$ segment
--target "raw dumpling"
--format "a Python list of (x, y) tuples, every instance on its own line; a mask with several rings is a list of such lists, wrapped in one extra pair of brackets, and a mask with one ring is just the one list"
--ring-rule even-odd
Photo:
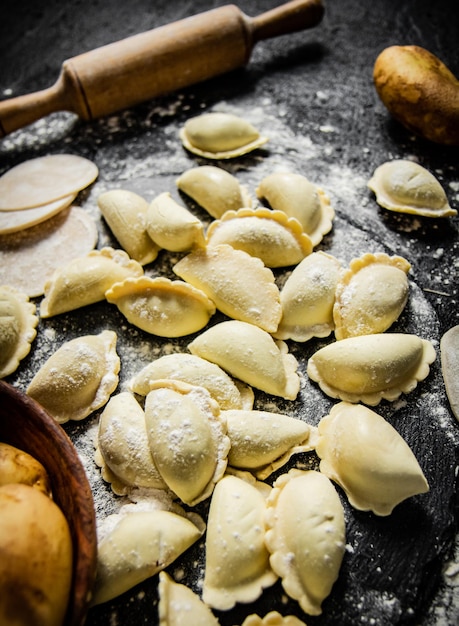
[(168, 566), (202, 536), (204, 528), (196, 524), (185, 516), (165, 510), (141, 510), (111, 515), (109, 530), (99, 541), (96, 580), (91, 605), (97, 605), (108, 601), (122, 594), (141, 582), (153, 576)]
[(283, 342), (276, 342), (269, 333), (254, 325), (234, 320), (219, 323), (208, 329), (193, 340), (188, 346), (191, 353), (217, 364), (231, 375), (258, 389), (270, 394), (293, 400), (298, 396), (300, 381), (297, 371), (298, 364), (294, 356), (288, 352), (288, 346)]
[(46, 318), (83, 307), (105, 299), (105, 292), (115, 283), (123, 281), (127, 277), (137, 277), (143, 275), (143, 269), (139, 262), (133, 260), (122, 250), (106, 247), (100, 250), (91, 251), (86, 256), (75, 259), (61, 268), (56, 270), (50, 279), (45, 283), (44, 290), (45, 296), (40, 305), (40, 317)]
[(0, 379), (5, 377), (17, 370), (21, 360), (30, 353), (31, 345), (36, 336), (38, 320), (35, 304), (29, 301), (29, 297), (24, 293), (8, 285), (1, 285), (0, 290)]
[(262, 180), (256, 191), (259, 198), (263, 198), (268, 202), (272, 209), (283, 211), (290, 217), (296, 218), (315, 247), (331, 229), (335, 213), (325, 192), (302, 175), (290, 172), (277, 172), (269, 175)]
[(210, 496), (216, 483), (223, 475), (226, 468), (230, 442), (226, 434), (226, 425), (221, 417), (218, 405), (204, 388), (190, 385), (179, 381), (157, 381), (152, 387), (145, 400), (145, 417), (148, 440), (154, 461), (163, 479), (170, 489), (185, 503), (192, 506)]
[(263, 480), (273, 472), (283, 466), (293, 454), (313, 450), (315, 446), (315, 429), (302, 420), (282, 414), (259, 410), (227, 410), (222, 413), (227, 425), (227, 433), (231, 443), (231, 447), (228, 457), (228, 462), (231, 467), (249, 470), (259, 479)]
[(256, 614), (254, 614), (247, 616), (241, 626), (306, 626), (306, 624), (293, 615), (283, 616), (278, 611), (271, 611), (262, 618)]
[(335, 337), (339, 340), (348, 337), (384, 332), (397, 320), (404, 308), (408, 299), (409, 288), (407, 274), (411, 268), (410, 263), (400, 256), (390, 256), (383, 253), (373, 254), (367, 253), (361, 257), (352, 260), (348, 271), (343, 274), (337, 286), (333, 315), (335, 326)]
[(250, 483), (235, 476), (226, 475), (215, 487), (210, 506), (206, 538), (206, 562), (202, 596), (205, 603), (219, 610), (229, 610), (237, 603), (249, 603), (257, 599), (265, 588), (273, 585), (277, 578), (269, 566), (269, 555), (264, 542), (264, 525), (263, 520), (266, 507), (266, 497), (270, 489), (266, 484)]
[(282, 317), (277, 330), (273, 335), (279, 339), (292, 339), (303, 343), (313, 337), (326, 337), (334, 330), (333, 311), (336, 287), (340, 278), (341, 264), (336, 258), (323, 252), (314, 252), (303, 260), (292, 272), (281, 289), (280, 296), (282, 308)]
[(120, 360), (116, 352), (117, 334), (112, 331), (104, 330), (100, 334), (78, 337), (63, 344), (42, 366), (35, 375), (27, 389), (27, 394), (40, 403), (54, 418), (59, 423), (64, 423), (70, 420), (81, 420), (106, 403), (118, 384), (118, 375), (120, 367)]
[(254, 209), (242, 208), (237, 211), (226, 212), (221, 219), (211, 223), (208, 229), (206, 238), (208, 247), (227, 243), (236, 249), (243, 250), (252, 256), (260, 258), (267, 267), (275, 268), (288, 266), (297, 264), (312, 252), (312, 244), (310, 238), (303, 231), (297, 220), (289, 218), (283, 211), (274, 211), (263, 208)]
[(147, 436), (144, 411), (133, 395), (128, 392), (122, 392), (111, 397), (100, 416), (97, 437), (95, 458), (97, 465), (101, 466), (103, 479), (111, 483), (113, 491), (118, 495), (125, 495), (132, 487), (146, 488), (165, 489), (166, 485), (155, 465), (150, 449)]
[(459, 324), (447, 330), (443, 335), (440, 342), (441, 364), (441, 368), (446, 392), (452, 412), (459, 422)]
[(227, 210), (237, 210), (243, 207), (250, 207), (252, 203), (249, 195), (234, 176), (222, 168), (210, 165), (203, 165), (185, 171), (177, 180), (177, 185), (180, 190), (191, 198), (214, 218), (219, 219)]
[(328, 478), (319, 472), (293, 469), (277, 479), (268, 500), (265, 520), (267, 529), (265, 539), (270, 555), (270, 563), (274, 571), (281, 579), (283, 588), (290, 597), (298, 601), (304, 612), (313, 615), (320, 615), (322, 611), (322, 602), (330, 593), (333, 585), (338, 577), (345, 550), (345, 525), (343, 508), (337, 492)]
[(436, 218), (452, 216), (457, 214), (456, 210), (450, 207), (445, 191), (433, 174), (416, 162), (405, 159), (395, 159), (377, 167), (367, 186), (375, 193), (377, 203), (384, 208), (392, 211)]
[(308, 361), (307, 372), (310, 378), (317, 383), (327, 395), (349, 402), (361, 402), (371, 405), (376, 405), (383, 399), (394, 401), (403, 393), (409, 393), (416, 387), (418, 382), (426, 378), (430, 370), (429, 366), (435, 359), (435, 350), (431, 342), (412, 334), (392, 333), (382, 333), (346, 338), (319, 349)]
[(159, 619), (159, 626), (185, 626), (186, 624), (200, 626), (219, 626), (219, 622), (210, 609), (200, 598), (200, 597), (184, 584), (177, 583), (168, 575), (163, 571), (159, 573), (159, 583), (158, 587), (159, 601), (158, 607)]
[(143, 266), (157, 259), (159, 247), (152, 241), (147, 232), (147, 220), (148, 202), (141, 196), (131, 191), (122, 189), (114, 189), (101, 194), (98, 198), (98, 207), (116, 239), (129, 256), (137, 261)]
[(204, 229), (202, 222), (187, 209), (181, 206), (174, 200), (169, 192), (164, 192), (155, 198), (150, 204), (147, 213), (147, 231), (152, 240), (161, 248), (170, 251), (177, 252), (188, 251), (193, 248), (197, 247), (201, 247), (205, 246)]
[(185, 148), (193, 153), (208, 159), (226, 159), (241, 156), (260, 147), (269, 140), (265, 137), (261, 136), (257, 129), (245, 120), (233, 114), (221, 112), (212, 112), (197, 116), (187, 121), (180, 133), (180, 137)]
[(112, 286), (105, 295), (108, 302), (115, 304), (130, 323), (148, 333), (164, 337), (179, 337), (199, 331), (206, 325), (216, 309), (214, 303), (208, 298), (204, 292), (182, 281), (172, 281), (163, 277), (154, 278), (144, 276), (137, 278), (129, 278)]
[(427, 492), (429, 487), (425, 477), (413, 453), (406, 442), (384, 418), (365, 406), (340, 402), (331, 409), (330, 413), (321, 420), (318, 426), (317, 454), (321, 458), (320, 471), (343, 488), (352, 506), (360, 510), (371, 510), (377, 515), (384, 516), (389, 515), (397, 504), (412, 496)]
[(129, 381), (129, 388), (135, 393), (146, 396), (151, 389), (151, 384), (160, 379), (178, 380), (193, 385), (204, 387), (219, 405), (221, 410), (230, 409), (243, 409), (243, 401), (239, 388), (227, 373), (217, 365), (199, 357), (188, 353), (175, 353), (164, 355), (148, 364)]
[(236, 250), (225, 244), (210, 248), (194, 251), (183, 258), (173, 267), (173, 271), (184, 280), (206, 293), (220, 311), (231, 318), (254, 324), (270, 333), (277, 329), (281, 314), (280, 295), (271, 270), (265, 266), (260, 259), (253, 257), (241, 250)]

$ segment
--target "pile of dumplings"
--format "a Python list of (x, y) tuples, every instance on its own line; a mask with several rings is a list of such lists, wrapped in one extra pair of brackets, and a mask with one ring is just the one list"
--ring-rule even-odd
[[(152, 501), (142, 506), (128, 505), (112, 516), (100, 535), (99, 562), (93, 605), (106, 602), (159, 572), (160, 618), (167, 625), (178, 611), (202, 615), (201, 624), (219, 624), (211, 609), (227, 611), (239, 603), (251, 603), (280, 578), (284, 591), (309, 615), (319, 615), (339, 573), (346, 545), (344, 509), (333, 482), (342, 489), (352, 507), (386, 517), (402, 500), (427, 492), (430, 487), (412, 451), (395, 429), (371, 408), (411, 392), (425, 378), (436, 355), (431, 342), (416, 335), (389, 332), (408, 302), (410, 263), (402, 257), (368, 252), (344, 267), (338, 259), (315, 248), (332, 229), (335, 213), (326, 192), (302, 175), (285, 171), (268, 174), (256, 187), (256, 202), (232, 174), (215, 165), (201, 165), (184, 172), (177, 180), (177, 189), (207, 212), (212, 219), (207, 226), (167, 190), (149, 202), (131, 190), (113, 189), (99, 195), (98, 208), (121, 248), (97, 249), (57, 270), (46, 284), (39, 316), (47, 318), (105, 300), (116, 306), (129, 323), (153, 336), (168, 338), (193, 336), (186, 351), (161, 356), (136, 373), (118, 393), (120, 363), (116, 333), (109, 330), (68, 341), (38, 371), (27, 389), (60, 423), (82, 419), (101, 408), (94, 459), (116, 496), (133, 495), (138, 489), (152, 493)], [(328, 396), (338, 401), (316, 427), (289, 415), (253, 409), (256, 391), (291, 401), (298, 397), (301, 381), (296, 358), (289, 351), (288, 341), (302, 342), (333, 335), (335, 340), (314, 353), (307, 363), (307, 375)], [(208, 158), (232, 158), (258, 147), (267, 141), (233, 115), (216, 119), (203, 116), (181, 133), (185, 148)], [(205, 534), (206, 556), (202, 599), (170, 578), (163, 570)], [(319, 471), (292, 469), (279, 475), (272, 486), (265, 480), (283, 468), (294, 454), (314, 451), (320, 459)], [(163, 250), (180, 256), (172, 268), (177, 280), (145, 273)], [(29, 302), (20, 317), (22, 331), (11, 325), (10, 334), (22, 333), (29, 348), (38, 319)], [(247, 617), (244, 626), (302, 624), (296, 617), (273, 614)], [(0, 312), (25, 306), (12, 289), (0, 288)], [(213, 138), (222, 126), (238, 129), (239, 147)], [(208, 499), (211, 504), (206, 522), (192, 508)], [(11, 373), (27, 347), (3, 365), (3, 374)], [(273, 271), (288, 267), (288, 277), (280, 288)], [(203, 153), (196, 152), (190, 142), (199, 140)], [(211, 319), (217, 311), (228, 319), (216, 322)]]

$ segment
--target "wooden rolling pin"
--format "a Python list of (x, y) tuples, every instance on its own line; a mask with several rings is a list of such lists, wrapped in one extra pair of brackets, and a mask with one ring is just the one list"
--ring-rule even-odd
[(0, 138), (53, 112), (64, 110), (72, 112), (85, 120), (101, 117), (240, 67), (248, 62), (254, 45), (260, 40), (313, 27), (321, 21), (324, 10), (322, 0), (293, 0), (254, 18), (247, 17), (236, 5), (226, 5), (95, 49), (64, 61), (59, 78), (54, 85), (46, 89), (0, 102)]

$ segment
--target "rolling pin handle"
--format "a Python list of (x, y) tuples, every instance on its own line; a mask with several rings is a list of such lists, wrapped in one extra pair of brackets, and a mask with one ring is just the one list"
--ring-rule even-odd
[(324, 14), (324, 6), (322, 0), (292, 0), (260, 15), (250, 19), (252, 30), (252, 38), (253, 44), (259, 41), (290, 33), (296, 32), (313, 27), (320, 23)]
[(86, 105), (77, 81), (64, 63), (61, 73), (54, 85), (40, 91), (23, 95), (5, 100), (0, 102), (0, 138), (14, 131), (24, 127), (51, 113), (64, 110), (75, 113), (83, 119), (89, 119)]

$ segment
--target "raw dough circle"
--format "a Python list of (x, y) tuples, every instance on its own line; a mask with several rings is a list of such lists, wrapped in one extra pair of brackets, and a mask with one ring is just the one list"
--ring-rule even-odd
[(55, 154), (36, 158), (25, 161), (13, 167), (0, 177), (0, 211), (13, 211), (31, 208), (43, 205), (79, 191), (86, 187), (94, 181), (98, 174), (98, 168), (92, 161), (80, 156), (69, 154)]
[(0, 234), (5, 234), (14, 233), (19, 231), (36, 225), (50, 218), (69, 206), (77, 195), (71, 194), (60, 199), (41, 206), (36, 207), (20, 211), (0, 211)]
[(55, 269), (80, 256), (84, 256), (96, 246), (98, 236), (96, 222), (85, 210), (78, 207), (71, 207), (43, 223), (14, 235), (0, 236), (0, 284), (8, 284), (24, 292), (30, 297), (36, 297), (43, 294), (45, 281), (51, 276)]

